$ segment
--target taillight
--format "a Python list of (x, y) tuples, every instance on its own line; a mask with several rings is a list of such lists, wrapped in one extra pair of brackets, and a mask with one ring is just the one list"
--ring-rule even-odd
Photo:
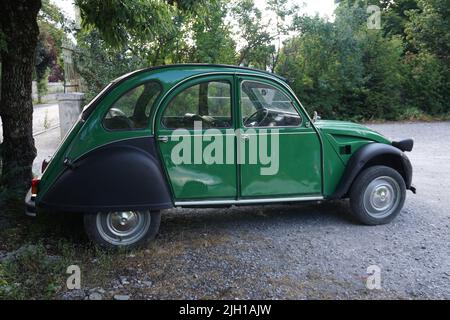
[(31, 187), (31, 191), (32, 195), (36, 195), (38, 193), (38, 189), (40, 180), (39, 178), (36, 178), (32, 179)]
[(41, 166), (41, 173), (45, 173), (44, 172), (47, 167), (49, 163), (49, 161), (48, 161), (45, 159), (44, 159)]

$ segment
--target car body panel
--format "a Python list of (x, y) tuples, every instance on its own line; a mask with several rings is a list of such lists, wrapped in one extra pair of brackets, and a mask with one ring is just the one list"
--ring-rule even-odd
[[(168, 137), (168, 142), (158, 142), (160, 154), (172, 192), (175, 201), (179, 200), (224, 199), (235, 199), (237, 195), (237, 169), (235, 164), (219, 163), (205, 163), (202, 152), (211, 143), (217, 139), (225, 140), (230, 139), (229, 141), (222, 141), (222, 153), (226, 155), (227, 147), (231, 146), (231, 149), (235, 150), (236, 140), (233, 133), (227, 132), (233, 127), (227, 128), (220, 128), (212, 130), (207, 130), (207, 128), (197, 129), (186, 129), (182, 130), (165, 128), (161, 123), (161, 117), (169, 102), (184, 90), (190, 87), (206, 81), (215, 81), (228, 83), (233, 89), (233, 75), (222, 74), (220, 75), (208, 75), (188, 81), (178, 87), (167, 96), (156, 114), (155, 121), (156, 127), (155, 132), (158, 139), (162, 137)], [(172, 157), (172, 152), (175, 146), (186, 141), (190, 146), (190, 163), (174, 164)], [(234, 97), (231, 100), (231, 106), (234, 106)], [(200, 155), (195, 147), (200, 146)]]
[[(321, 142), (317, 131), (309, 125), (309, 120), (294, 96), (277, 83), (249, 76), (239, 76), (237, 80), (238, 95), (240, 96), (241, 82), (249, 81), (271, 85), (282, 92), (291, 99), (294, 107), (302, 120), (299, 126), (290, 127), (260, 128), (255, 128), (249, 133), (249, 129), (242, 124), (242, 105), (237, 106), (237, 121), (236, 128), (241, 130), (249, 139), (242, 142), (246, 158), (239, 167), (240, 179), (240, 197), (244, 198), (263, 197), (270, 195), (276, 197), (290, 197), (295, 196), (322, 195), (322, 159)], [(261, 140), (265, 141), (268, 155), (279, 154), (277, 168), (271, 162), (270, 166), (250, 161), (250, 149), (253, 143), (254, 154), (261, 155)], [(278, 139), (278, 146), (277, 150), (272, 150), (272, 139)], [(263, 170), (269, 171), (272, 167), (273, 171), (278, 170), (272, 174), (262, 174)]]
[[(79, 212), (94, 212), (108, 210), (158, 210), (172, 207), (173, 203), (160, 164), (156, 150), (154, 138), (143, 137), (117, 141), (92, 150), (73, 163), (71, 167), (66, 167), (61, 174), (52, 185), (50, 190), (44, 194), (40, 201), (40, 206), (46, 209)], [(158, 184), (158, 188), (153, 187)]]
[[(114, 144), (143, 139), (155, 142), (156, 154), (148, 157), (148, 167), (157, 168), (150, 163), (157, 161), (161, 176), (155, 175), (145, 183), (146, 192), (158, 194), (160, 188), (165, 189), (161, 207), (169, 207), (174, 204), (180, 203), (212, 205), (217, 204), (260, 203), (309, 200), (333, 197), (354, 154), (363, 147), (373, 143), (391, 146), (390, 141), (374, 131), (361, 125), (345, 122), (320, 120), (313, 122), (290, 87), (281, 77), (258, 70), (232, 66), (210, 65), (174, 65), (134, 71), (115, 80), (97, 97), (87, 105), (80, 118), (63, 141), (42, 175), (35, 201), (38, 208), (55, 195), (64, 198), (62, 193), (54, 193), (57, 183), (67, 178), (68, 173), (91, 157), (98, 157), (98, 150), (113, 150)], [(218, 165), (214, 167), (203, 165), (177, 166), (171, 164), (167, 158), (172, 145), (159, 143), (159, 137), (172, 133), (159, 127), (160, 114), (170, 99), (182, 86), (208, 77), (214, 77), (231, 80), (233, 84), (233, 129), (241, 128), (238, 103), (239, 95), (238, 89), (239, 79), (249, 78), (269, 83), (277, 87), (291, 97), (297, 110), (303, 118), (302, 125), (298, 128), (280, 128), (282, 138), (280, 152), (281, 171), (278, 175), (265, 177), (257, 174), (258, 167)], [(107, 111), (123, 94), (148, 81), (157, 81), (163, 89), (151, 108), (147, 127), (138, 130), (114, 131), (105, 129), (101, 123)], [(79, 207), (92, 206), (97, 210), (123, 207), (112, 201), (95, 206), (92, 202), (79, 203)], [(234, 137), (234, 149), (238, 152), (237, 137)], [(73, 189), (67, 185), (61, 188), (68, 192)], [(157, 200), (151, 200), (155, 202), (154, 208), (158, 207)], [(131, 183), (124, 175), (125, 183)], [(81, 195), (76, 201), (83, 202)], [(85, 183), (89, 183), (89, 179), (85, 178)], [(164, 184), (159, 178), (163, 176)], [(141, 201), (141, 204), (152, 206)], [(109, 161), (106, 156), (103, 161)]]

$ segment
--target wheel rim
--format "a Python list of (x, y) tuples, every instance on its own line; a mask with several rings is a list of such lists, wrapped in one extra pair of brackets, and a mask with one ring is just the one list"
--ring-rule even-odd
[(132, 244), (140, 240), (146, 233), (150, 225), (151, 221), (150, 213), (147, 211), (117, 211), (119, 212), (99, 213), (97, 215), (97, 228), (102, 238), (109, 243), (115, 245), (123, 246)]
[(397, 207), (400, 201), (400, 187), (396, 180), (392, 178), (387, 176), (382, 176), (384, 177), (379, 177), (370, 182), (365, 191), (364, 196), (364, 206), (367, 213), (371, 216), (378, 219), (384, 218), (390, 215)]

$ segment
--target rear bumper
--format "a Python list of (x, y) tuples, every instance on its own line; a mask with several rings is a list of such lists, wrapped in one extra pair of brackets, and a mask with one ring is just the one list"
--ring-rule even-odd
[(25, 214), (28, 216), (35, 217), (36, 215), (36, 207), (35, 200), (36, 196), (31, 194), (31, 189), (30, 189), (27, 194), (25, 198)]

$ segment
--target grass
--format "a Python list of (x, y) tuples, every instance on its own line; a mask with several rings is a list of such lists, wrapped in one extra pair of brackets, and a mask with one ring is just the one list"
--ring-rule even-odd
[(48, 118), (48, 109), (46, 109), (45, 114), (44, 121), (43, 125), (45, 130), (48, 130), (50, 127), (50, 122)]
[(8, 204), (2, 203), (0, 214), (0, 252), (7, 256), (0, 260), (0, 299), (50, 299), (59, 298), (67, 289), (66, 284), (67, 278), (71, 275), (66, 273), (67, 267), (71, 265), (78, 265), (81, 270), (82, 288), (102, 286), (109, 281), (110, 276), (114, 270), (114, 261), (120, 260), (121, 253), (114, 254), (100, 249), (88, 242), (84, 235), (80, 215), (53, 214), (43, 215), (36, 218), (26, 217), (23, 213), (23, 206), (19, 200), (15, 203), (8, 200)]

